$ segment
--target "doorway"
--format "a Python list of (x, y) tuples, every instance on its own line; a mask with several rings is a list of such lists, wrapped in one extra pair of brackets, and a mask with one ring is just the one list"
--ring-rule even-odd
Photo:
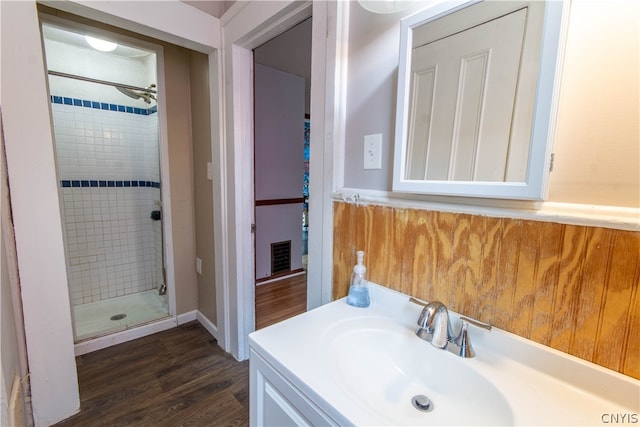
[(254, 66), (254, 150), (255, 266), (256, 290), (255, 294), (256, 328), (260, 328), (306, 311), (307, 289), (307, 240), (309, 225), (309, 156), (311, 53), (312, 18), (308, 18), (253, 50)]
[(121, 43), (115, 36), (102, 33), (97, 37), (87, 28), (65, 26), (55, 22), (43, 22), (42, 29), (48, 74), (62, 221), (74, 331), (74, 342), (79, 342), (122, 331), (169, 316), (164, 264), (157, 78), (157, 55), (154, 50)]

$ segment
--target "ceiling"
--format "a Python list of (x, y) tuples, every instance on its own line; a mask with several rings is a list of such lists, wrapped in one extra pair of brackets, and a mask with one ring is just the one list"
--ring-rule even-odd
[[(84, 34), (45, 23), (42, 27), (43, 38), (46, 40), (51, 40), (70, 45), (88, 49), (92, 49), (85, 40)], [(153, 52), (125, 45), (118, 43), (118, 47), (113, 51), (108, 54), (135, 59), (142, 59), (147, 57), (153, 53)], [(117, 42), (117, 40), (108, 40), (111, 41)]]

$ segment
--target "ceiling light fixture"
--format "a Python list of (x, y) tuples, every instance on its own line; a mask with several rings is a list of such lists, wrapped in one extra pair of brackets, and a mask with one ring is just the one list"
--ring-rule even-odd
[(100, 39), (89, 36), (85, 36), (85, 39), (90, 46), (97, 50), (105, 52), (110, 52), (116, 49), (118, 43), (115, 43)]
[(416, 2), (415, 0), (358, 0), (358, 2), (362, 7), (368, 11), (373, 13), (384, 14), (390, 14), (400, 12), (413, 7)]

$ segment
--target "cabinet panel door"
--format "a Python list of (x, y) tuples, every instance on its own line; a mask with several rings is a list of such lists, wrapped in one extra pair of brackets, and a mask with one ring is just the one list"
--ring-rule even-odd
[[(341, 420), (338, 413), (334, 413), (330, 417), (325, 411), (306, 396), (252, 349), (250, 353), (250, 425), (263, 427), (298, 426), (338, 426), (350, 424), (345, 420)], [(339, 423), (331, 417), (336, 415)]]
[(294, 426), (308, 426), (312, 424), (298, 412), (285, 397), (280, 394), (268, 381), (263, 381), (264, 391), (262, 418), (261, 426), (279, 426), (283, 427)]
[(511, 128), (517, 89), (526, 19), (527, 9), (521, 9), (498, 18), (413, 48), (411, 99), (412, 113), (409, 119), (409, 145), (407, 171), (409, 180), (504, 181), (507, 167), (511, 141)]

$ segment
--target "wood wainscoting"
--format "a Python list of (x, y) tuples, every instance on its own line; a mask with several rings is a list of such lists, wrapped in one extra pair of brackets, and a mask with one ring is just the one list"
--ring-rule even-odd
[(526, 220), (369, 205), (362, 206), (341, 202), (334, 202), (333, 299), (347, 295), (350, 274), (356, 259), (356, 250), (364, 250), (368, 276), (371, 281), (424, 300), (440, 300), (452, 310), (494, 325), (499, 328), (636, 378), (640, 378), (640, 232)]

